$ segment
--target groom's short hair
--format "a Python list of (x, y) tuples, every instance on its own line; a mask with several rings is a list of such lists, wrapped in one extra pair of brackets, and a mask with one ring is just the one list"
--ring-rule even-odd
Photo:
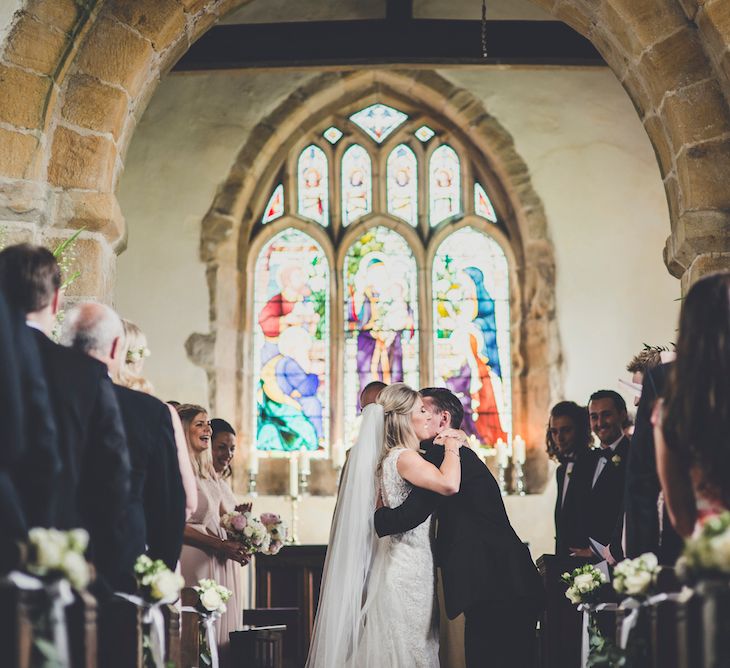
[(431, 399), (440, 412), (448, 411), (451, 417), (451, 427), (455, 429), (459, 429), (462, 423), (464, 414), (464, 409), (460, 400), (448, 389), (439, 387), (429, 387), (419, 390), (422, 397)]

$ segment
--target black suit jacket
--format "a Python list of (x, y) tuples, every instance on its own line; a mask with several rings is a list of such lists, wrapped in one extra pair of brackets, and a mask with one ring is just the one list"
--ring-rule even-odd
[[(599, 477), (589, 493), (587, 521), (588, 536), (607, 546), (611, 541), (619, 521), (623, 514), (623, 499), (630, 440), (624, 436), (616, 447), (612, 456), (621, 459), (616, 463), (608, 459)], [(592, 483), (595, 468), (601, 456), (601, 449), (595, 449), (591, 454), (593, 461), (589, 484)]]
[(663, 395), (667, 377), (674, 363), (668, 363), (647, 371), (644, 376), (642, 394), (638, 407), (635, 428), (629, 455), (624, 499), (625, 507), (627, 557), (634, 558), (645, 552), (654, 552), (659, 558), (661, 563), (673, 565), (682, 550), (683, 542), (672, 526), (665, 513), (661, 535), (660, 531), (657, 504), (660, 487), (656, 466), (653, 426), (651, 422), (651, 415), (656, 399)]
[(162, 559), (170, 569), (174, 569), (179, 558), (185, 521), (185, 496), (179, 467), (172, 423), (169, 410), (165, 404), (150, 395), (116, 385), (114, 389), (122, 414), (132, 468), (129, 503), (127, 511), (127, 538), (124, 545), (123, 567), (126, 574), (132, 575), (134, 562), (139, 555), (146, 552), (152, 559)]
[[(442, 570), (446, 612), (451, 619), (480, 603), (510, 600), (517, 598), (534, 602), (541, 601), (543, 594), (542, 585), (528, 549), (513, 530), (506, 513), (502, 497), (496, 481), (485, 465), (470, 448), (461, 448), (461, 483), (459, 492), (449, 498), (421, 488), (414, 488), (404, 503), (396, 508), (382, 508), (375, 512), (375, 528), (379, 536), (401, 533), (416, 527), (437, 510), (438, 523), (435, 546), (436, 563)], [(425, 443), (425, 460), (439, 467), (444, 457), (444, 447)]]
[(119, 571), (124, 535), (122, 530), (128, 502), (130, 479), (130, 463), (119, 406), (105, 365), (75, 350), (55, 344), (42, 333), (34, 330), (40, 353), (58, 428), (61, 465), (59, 492), (56, 499), (54, 525), (62, 529), (85, 527), (90, 533), (90, 553), (99, 574), (108, 580), (113, 580)]
[(555, 554), (564, 557), (570, 556), (570, 547), (584, 548), (588, 546), (587, 508), (594, 467), (594, 461), (590, 450), (584, 450), (577, 458), (573, 466), (564, 502), (562, 500), (562, 491), (568, 464), (562, 462), (556, 470), (557, 486), (557, 495), (554, 514), (555, 518)]

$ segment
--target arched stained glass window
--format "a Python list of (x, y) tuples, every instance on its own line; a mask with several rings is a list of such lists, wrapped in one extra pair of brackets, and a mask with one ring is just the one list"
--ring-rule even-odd
[(290, 227), (272, 238), (259, 253), (255, 266), (254, 291), (254, 351), (256, 438), (256, 448), (263, 451), (295, 452), (303, 449), (314, 451), (327, 447), (329, 428), (329, 352), (330, 344), (329, 313), (330, 303), (328, 263), (321, 247), (309, 235)]
[(431, 226), (435, 226), (442, 221), (461, 212), (461, 189), (460, 162), (455, 150), (451, 147), (445, 144), (437, 148), (431, 156), (429, 166), (429, 187), (430, 221)]
[(393, 149), (388, 158), (386, 170), (387, 174), (387, 204), (388, 212), (416, 227), (418, 216), (418, 198), (417, 159), (413, 151), (405, 144), (400, 144)]
[(300, 215), (326, 226), (329, 222), (329, 187), (327, 158), (321, 148), (313, 144), (303, 150), (298, 159), (297, 175), (298, 179), (298, 211)]
[(405, 382), (414, 387), (419, 386), (418, 359), (418, 316), (417, 267), (412, 251), (403, 237), (388, 227), (380, 226), (370, 229), (348, 248), (343, 267), (345, 297), (344, 406), (345, 444), (351, 444), (357, 422), (355, 418), (359, 411), (359, 393), (372, 380), (380, 380), (386, 383)]
[(284, 212), (284, 191), (283, 184), (278, 184), (274, 190), (266, 206), (261, 222), (266, 223), (270, 222), (282, 216)]
[(368, 153), (362, 146), (354, 144), (345, 151), (342, 158), (342, 215), (343, 225), (347, 225), (371, 211), (372, 205), (372, 175), (371, 160)]
[(476, 215), (480, 216), (494, 223), (497, 223), (497, 216), (494, 208), (485, 190), (479, 183), (475, 183), (474, 192), (475, 203), (474, 203)]
[(449, 388), (461, 399), (465, 412), (462, 428), (482, 444), (493, 445), (500, 437), (508, 444), (512, 431), (509, 293), (509, 274), (507, 260), (500, 246), (486, 235), (472, 228), (464, 228), (450, 235), (437, 249), (433, 269), (434, 373), (436, 384)]
[(383, 141), (409, 117), (406, 114), (398, 110), (383, 104), (377, 103), (357, 112), (349, 118), (374, 140), (379, 143)]

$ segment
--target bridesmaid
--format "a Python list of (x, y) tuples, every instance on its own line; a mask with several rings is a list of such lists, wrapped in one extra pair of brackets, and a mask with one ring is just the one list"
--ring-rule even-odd
[[(186, 524), (181, 559), (182, 573), (186, 586), (195, 586), (200, 579), (209, 578), (236, 593), (240, 577), (239, 564), (244, 565), (249, 560), (238, 542), (228, 540), (225, 532), (220, 525), (221, 514), (225, 505), (223, 488), (214, 468), (211, 453), (211, 438), (212, 432), (206, 410), (198, 405), (184, 404), (177, 408), (183, 427), (196, 480), (198, 496), (197, 508)], [(227, 610), (218, 621), (218, 641), (222, 665), (226, 665), (229, 642), (229, 633), (239, 628), (241, 614), (240, 603), (232, 597), (227, 606)]]

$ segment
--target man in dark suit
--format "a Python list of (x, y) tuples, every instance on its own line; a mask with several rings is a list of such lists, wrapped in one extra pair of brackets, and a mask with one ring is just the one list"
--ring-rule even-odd
[[(121, 560), (121, 571), (115, 587), (129, 591), (134, 588), (133, 566), (138, 556), (145, 553), (153, 559), (162, 559), (170, 569), (174, 569), (179, 558), (185, 521), (185, 496), (178, 462), (172, 422), (167, 406), (151, 395), (115, 385), (114, 390), (121, 409), (132, 468), (131, 486)], [(84, 303), (77, 306), (67, 313), (63, 323), (62, 342), (102, 362), (113, 376), (117, 375), (122, 358), (124, 330), (118, 315), (107, 306), (96, 303)]]
[(38, 348), (58, 431), (61, 467), (57, 492), (52, 500), (50, 524), (61, 529), (85, 527), (90, 533), (90, 554), (100, 575), (105, 577), (116, 572), (120, 544), (117, 529), (124, 517), (129, 489), (130, 466), (120, 412), (111, 381), (104, 365), (78, 352), (56, 344), (49, 337), (55, 323), (60, 304), (61, 273), (53, 254), (45, 248), (28, 244), (7, 247), (0, 254), (0, 284), (4, 285), (8, 299), (25, 314)]
[[(485, 465), (470, 448), (461, 448), (461, 483), (459, 493), (449, 497), (415, 487), (404, 503), (396, 508), (379, 508), (375, 514), (375, 528), (380, 537), (410, 530), (422, 523), (435, 511), (439, 515), (435, 547), (436, 562), (442, 573), (446, 611), (450, 619), (465, 613), (465, 655), (468, 668), (487, 665), (497, 668), (529, 668), (534, 663), (535, 629), (543, 598), (542, 586), (528, 549), (515, 533), (508, 519), (498, 484)], [(432, 413), (433, 437), (447, 427), (459, 428), (463, 418), (463, 406), (457, 397), (444, 388), (427, 388), (422, 391), (424, 403)], [(444, 448), (431, 441), (423, 442), (424, 457), (437, 467), (443, 462)]]
[[(622, 533), (623, 501), (626, 468), (630, 443), (629, 439), (624, 435), (623, 428), (627, 420), (626, 404), (622, 396), (613, 390), (599, 390), (591, 395), (588, 406), (591, 429), (600, 441), (600, 447), (593, 451), (593, 472), (588, 500), (587, 525), (589, 537), (606, 547), (614, 540), (616, 551), (613, 556), (619, 561), (622, 557), (620, 550), (620, 539), (614, 539)], [(597, 556), (579, 552), (577, 556)], [(605, 556), (603, 552), (598, 557)]]
[(558, 460), (559, 465), (556, 471), (557, 493), (555, 508), (555, 555), (562, 557), (573, 556), (576, 550), (589, 549), (588, 534), (586, 523), (586, 510), (592, 479), (594, 462), (590, 448), (592, 438), (587, 409), (571, 401), (561, 401), (551, 409), (546, 438), (548, 455)]

